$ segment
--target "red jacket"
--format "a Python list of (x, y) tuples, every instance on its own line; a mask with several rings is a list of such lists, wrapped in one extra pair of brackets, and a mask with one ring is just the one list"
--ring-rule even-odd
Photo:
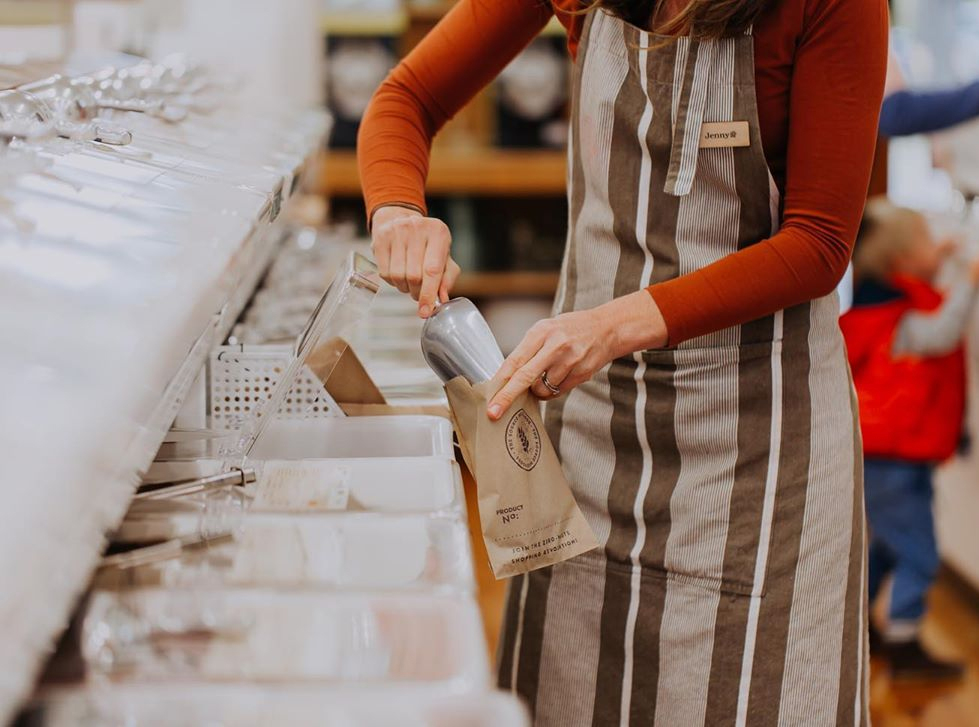
[(845, 339), (859, 403), (864, 452), (868, 456), (916, 461), (943, 461), (955, 453), (962, 433), (966, 393), (965, 355), (962, 345), (950, 354), (938, 356), (894, 355), (893, 346), (897, 329), (902, 318), (911, 311), (932, 311), (940, 307), (944, 297), (924, 281), (896, 276), (887, 286), (865, 282), (855, 296), (854, 307), (841, 317), (840, 323)]

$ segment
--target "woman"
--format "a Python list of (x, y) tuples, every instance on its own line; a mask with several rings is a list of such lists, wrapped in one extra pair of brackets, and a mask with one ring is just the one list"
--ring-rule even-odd
[(886, 65), (887, 10), (885, 0), (656, 0), (601, 0), (592, 8), (567, 0), (461, 0), (379, 89), (363, 122), (359, 143), (361, 169), (377, 262), (385, 279), (419, 300), (419, 315), (428, 316), (437, 296), (445, 300), (458, 273), (445, 224), (425, 217), (424, 188), (430, 141), (440, 126), (497, 73), (556, 14), (567, 28), (575, 64), (569, 159), (569, 235), (555, 317), (535, 325), (500, 370), (488, 416), (501, 417), (518, 392), (529, 388), (546, 402), (546, 423), (580, 505), (604, 548), (511, 582), (499, 657), (499, 683), (526, 698), (539, 725), (822, 725), (867, 723), (864, 525), (859, 438), (834, 289), (846, 267), (867, 189)]

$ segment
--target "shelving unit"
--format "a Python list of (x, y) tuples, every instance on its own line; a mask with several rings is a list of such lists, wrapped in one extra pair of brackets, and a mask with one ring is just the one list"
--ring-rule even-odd
[(345, 36), (395, 34), (402, 32), (408, 24), (408, 14), (401, 10), (383, 12), (361, 12), (349, 11), (325, 12), (321, 18), (321, 28), (324, 34), (331, 33), (341, 34)]
[[(465, 275), (459, 280), (454, 293), (484, 300), (503, 298), (552, 298), (557, 286), (558, 270), (535, 270), (552, 263), (563, 240), (550, 221), (566, 217), (567, 152), (562, 148), (519, 148), (498, 145), (502, 137), (512, 144), (528, 142), (504, 136), (514, 121), (503, 113), (497, 99), (499, 87), (492, 83), (446, 124), (433, 145), (426, 186), (432, 214), (443, 216), (458, 234), (456, 239), (471, 252), (462, 256), (470, 261)], [(402, 55), (409, 53), (455, 4), (452, 0), (439, 2), (403, 5), (401, 10), (389, 12), (329, 12), (323, 15), (321, 25), (328, 44), (335, 38), (379, 39)], [(361, 183), (355, 150), (335, 147), (325, 152), (315, 188), (343, 218), (359, 223), (363, 219)], [(517, 235), (526, 243), (528, 228), (543, 253), (534, 260), (501, 250), (515, 250)], [(565, 29), (554, 16), (541, 33), (550, 38), (564, 37)], [(350, 144), (349, 129), (340, 143)], [(510, 267), (515, 270), (503, 272), (496, 269)]]
[[(561, 196), (566, 188), (566, 156), (563, 151), (549, 150), (508, 150), (475, 148), (470, 150), (440, 150), (433, 153), (427, 187), (429, 193), (435, 195), (509, 196)], [(355, 151), (331, 150), (326, 153), (317, 191), (327, 196), (357, 196), (362, 193)]]
[(539, 297), (552, 298), (557, 290), (559, 279), (559, 272), (507, 271), (505, 272), (474, 272), (461, 274), (453, 291), (454, 295), (476, 298)]
[(10, 26), (18, 25), (25, 26), (56, 24), (69, 24), (72, 16), (72, 3), (65, 0), (0, 0), (0, 19), (3, 25)]
[[(22, 93), (27, 111), (1, 125), (2, 141), (30, 138), (32, 144), (0, 149), (0, 157), (16, 161), (0, 175), (0, 203), (11, 215), (0, 227), (0, 291), (8, 304), (0, 329), (9, 346), (0, 357), (5, 505), (0, 512), (0, 571), (7, 587), (0, 600), (7, 637), (0, 645), (0, 723), (63, 725), (147, 722), (240, 724), (255, 716), (285, 725), (333, 714), (352, 724), (461, 724), (526, 727), (525, 711), (516, 699), (494, 691), (476, 596), (463, 489), (440, 382), (420, 357), (416, 308), (402, 295), (375, 302), (381, 282), (346, 227), (301, 227), (293, 203), (321, 178), (315, 166), (330, 119), (290, 95), (257, 110), (245, 92), (204, 67), (123, 58), (122, 68), (96, 67), (89, 78), (74, 78), (69, 62), (0, 77), (17, 86), (26, 73), (59, 73)], [(88, 119), (77, 139), (65, 140), (40, 123), (52, 94), (80, 96), (96, 78), (120, 82), (137, 77), (147, 111), (105, 114), (127, 131), (118, 145), (92, 141), (110, 118)], [(359, 393), (334, 400), (333, 355), (353, 341), (389, 403), (370, 402), (372, 416), (338, 418), (339, 402), (357, 406)], [(478, 292), (515, 283), (549, 290), (549, 276), (469, 276), (463, 283)], [(314, 371), (313, 395), (335, 407), (288, 406), (297, 378)], [(556, 170), (558, 157), (495, 165), (496, 190), (523, 164)], [(187, 111), (178, 121), (158, 117), (177, 92)], [(463, 159), (448, 159), (446, 189), (465, 174)], [(269, 435), (253, 450), (241, 444), (261, 428)], [(224, 396), (224, 411), (247, 412), (219, 418), (211, 404)], [(281, 502), (283, 477), (292, 499)], [(260, 386), (271, 405), (258, 406)]]
[[(381, 12), (356, 12), (352, 11), (326, 12), (321, 16), (321, 26), (324, 33), (339, 33), (345, 35), (371, 35), (402, 32), (412, 18), (431, 23), (438, 22), (448, 9), (448, 5), (441, 5), (430, 8), (414, 10), (410, 13), (404, 10)], [(564, 34), (564, 27), (553, 16), (542, 32), (543, 35), (555, 36)]]
[[(22, 229), (0, 224), (6, 256), (1, 289), (12, 298), (22, 291), (24, 309), (4, 319), (4, 338), (9, 344), (2, 362), (7, 379), (2, 395), (3, 453), (7, 498), (0, 515), (0, 568), (6, 583), (0, 603), (7, 635), (0, 647), (0, 722), (5, 723), (24, 696), (100, 560), (107, 533), (119, 525), (142, 473), (147, 469), (214, 345), (222, 340), (251, 295), (281, 237), (286, 218), (279, 213), (328, 129), (324, 115), (295, 113), (288, 124), (294, 149), (283, 149), (279, 165), (235, 167), (251, 186), (221, 182), (218, 171), (186, 174), (201, 159), (193, 154), (168, 156), (146, 140), (173, 130), (139, 114), (116, 119), (132, 131), (133, 144), (121, 150), (117, 168), (103, 148), (66, 148), (54, 140), (38, 185), (54, 185), (46, 197), (8, 179), (4, 192), (14, 211), (31, 222)], [(119, 219), (146, 221), (130, 239), (132, 250), (157, 252), (155, 257), (120, 264), (94, 251), (84, 234), (71, 247), (60, 243), (65, 215), (75, 214), (106, 234), (99, 250), (114, 250), (113, 217), (105, 208), (74, 201), (56, 179), (95, 166), (106, 171), (78, 189), (104, 194), (130, 183), (132, 196), (162, 201), (159, 209), (148, 203), (136, 212), (119, 201)], [(195, 120), (202, 144), (214, 126), (240, 128), (251, 116), (229, 99), (218, 113)], [(192, 209), (186, 187), (199, 184), (201, 204), (221, 206)], [(51, 325), (40, 329), (29, 315), (37, 309), (50, 311)], [(187, 217), (159, 211), (173, 198), (182, 201)], [(45, 254), (53, 256), (49, 278), (37, 274)], [(33, 386), (10, 372), (44, 373)], [(125, 173), (113, 174), (129, 152), (136, 160)], [(71, 74), (78, 62), (68, 62), (56, 70)], [(174, 189), (171, 199), (159, 189)]]

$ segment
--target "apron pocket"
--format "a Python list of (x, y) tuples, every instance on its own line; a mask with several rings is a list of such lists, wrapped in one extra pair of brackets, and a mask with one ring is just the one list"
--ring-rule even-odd
[[(673, 571), (658, 567), (641, 564), (643, 579), (657, 579), (667, 583), (671, 583), (698, 588), (710, 593), (722, 593), (728, 595), (749, 597), (752, 593), (752, 584), (733, 581), (715, 577)], [(599, 551), (591, 551), (554, 566), (555, 569), (581, 569), (596, 575), (609, 571), (627, 578), (633, 573), (633, 565), (629, 562), (610, 560)]]
[[(646, 497), (646, 537), (643, 565), (665, 577), (714, 591), (741, 595), (764, 594), (764, 567), (756, 581), (759, 562), (767, 561), (768, 552), (759, 555), (759, 547), (771, 548), (769, 538), (775, 510), (777, 471), (770, 472), (772, 448), (781, 448), (781, 392), (772, 390), (781, 382), (781, 340), (765, 343), (643, 352), (647, 410), (646, 434), (652, 461), (651, 497)], [(628, 564), (631, 542), (623, 552), (611, 554), (617, 561)], [(613, 512), (613, 518), (633, 519), (632, 512)], [(639, 450), (630, 456), (643, 457)]]
[(696, 368), (706, 374), (714, 367), (719, 367), (771, 358), (774, 346), (776, 355), (781, 353), (782, 339), (737, 345), (707, 346), (683, 348), (652, 349), (641, 352), (642, 360), (650, 367), (674, 367), (678, 369)]

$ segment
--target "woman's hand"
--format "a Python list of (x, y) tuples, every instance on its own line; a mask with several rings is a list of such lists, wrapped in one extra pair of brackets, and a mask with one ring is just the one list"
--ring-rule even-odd
[[(500, 419), (520, 393), (529, 389), (540, 399), (549, 399), (564, 394), (592, 377), (595, 373), (612, 360), (639, 350), (663, 347), (667, 342), (666, 325), (657, 305), (647, 291), (641, 290), (593, 309), (568, 313), (536, 323), (507, 359), (493, 379), (493, 389), (497, 392), (489, 402), (487, 415), (494, 420)], [(547, 383), (559, 390), (558, 394), (548, 389), (543, 377), (546, 373)]]
[(375, 210), (372, 217), (372, 248), (381, 278), (405, 293), (409, 293), (418, 303), (419, 317), (426, 318), (433, 312), (436, 301), (446, 302), (461, 269), (449, 255), (451, 236), (447, 226), (438, 219), (424, 217), (419, 211), (395, 206), (382, 206)]

